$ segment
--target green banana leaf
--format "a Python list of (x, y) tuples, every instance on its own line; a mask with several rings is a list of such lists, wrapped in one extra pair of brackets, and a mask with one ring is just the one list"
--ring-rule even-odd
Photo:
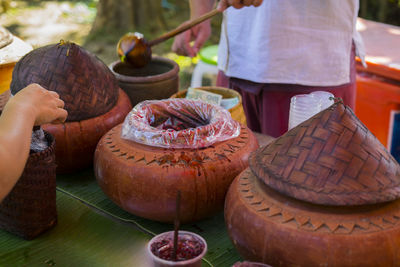
[(151, 237), (134, 228), (116, 221), (106, 216), (97, 213), (92, 209), (66, 194), (57, 191), (58, 224), (48, 231), (35, 239), (31, 241), (26, 241), (3, 230), (0, 230), (0, 266), (121, 266), (148, 266), (148, 260), (145, 249), (146, 244)]
[[(134, 226), (139, 230), (152, 236), (159, 233), (172, 230), (173, 225), (160, 223), (135, 216), (123, 210), (111, 201), (101, 190), (96, 181), (93, 171), (90, 169), (80, 173), (72, 175), (57, 176), (57, 186), (58, 190), (68, 195), (85, 203), (94, 209), (121, 222), (128, 223)], [(181, 229), (194, 232), (202, 236), (207, 241), (208, 251), (204, 259), (203, 266), (230, 266), (234, 263), (241, 260), (239, 254), (237, 253), (230, 240), (225, 226), (223, 214), (222, 212), (211, 218), (192, 224), (188, 224), (182, 225)]]

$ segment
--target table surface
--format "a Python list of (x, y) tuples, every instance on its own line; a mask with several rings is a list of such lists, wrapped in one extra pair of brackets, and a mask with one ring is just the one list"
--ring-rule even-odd
[[(57, 175), (57, 193), (58, 225), (31, 241), (26, 241), (0, 229), (0, 266), (150, 266), (145, 249), (147, 243), (155, 234), (172, 230), (172, 225), (155, 222), (132, 215), (121, 209), (105, 196), (97, 184), (92, 169), (71, 175)], [(209, 249), (203, 261), (203, 266), (230, 266), (241, 259), (229, 239), (224, 222), (223, 213), (221, 212), (211, 218), (194, 223), (182, 225), (181, 229), (198, 233), (206, 239)], [(273, 138), (255, 133), (260, 145), (265, 145), (273, 140)]]
[(393, 68), (400, 69), (400, 51), (399, 47), (400, 41), (400, 27), (396, 26), (372, 21), (359, 18), (357, 20), (357, 30), (361, 35), (365, 44), (366, 60), (373, 63), (385, 65)]

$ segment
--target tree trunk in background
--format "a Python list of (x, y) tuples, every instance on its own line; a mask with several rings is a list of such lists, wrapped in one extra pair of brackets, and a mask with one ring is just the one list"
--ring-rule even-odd
[(120, 33), (130, 31), (149, 31), (159, 28), (166, 29), (165, 21), (163, 17), (163, 11), (161, 5), (161, 0), (99, 0), (97, 8), (97, 14), (90, 33), (96, 33), (100, 32), (105, 34), (110, 33)]
[(382, 22), (386, 21), (387, 9), (388, 0), (380, 0), (379, 3), (378, 20)]
[(91, 32), (94, 33), (100, 32), (107, 33), (111, 33), (116, 31), (124, 31), (133, 26), (134, 22), (132, 9), (133, 7), (132, 0), (100, 0), (97, 5), (97, 12), (96, 17), (93, 23)]
[(359, 16), (365, 18), (369, 15), (368, 14), (367, 1), (363, 0), (365, 1), (360, 1), (360, 7)]

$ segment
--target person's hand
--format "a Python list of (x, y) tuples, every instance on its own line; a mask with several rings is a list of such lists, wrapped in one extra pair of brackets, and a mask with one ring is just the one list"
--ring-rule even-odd
[(234, 8), (238, 9), (242, 8), (246, 6), (250, 6), (252, 5), (256, 7), (260, 6), (262, 4), (263, 0), (221, 0), (218, 5), (217, 9), (221, 11), (221, 12), (228, 8), (229, 6), (233, 6)]
[[(175, 37), (174, 42), (172, 46), (172, 51), (179, 55), (194, 57), (198, 52), (207, 39), (211, 36), (211, 26), (209, 20), (199, 24), (184, 32), (180, 34)], [(189, 23), (187, 21), (182, 24)], [(190, 44), (194, 41), (193, 45)]]
[(64, 101), (62, 101), (57, 93), (53, 91), (49, 91), (37, 84), (30, 84), (19, 92), (8, 101), (12, 103), (8, 103), (6, 104), (14, 105), (19, 112), (30, 112), (34, 116), (35, 120), (34, 125), (40, 125), (48, 123), (61, 123), (65, 121), (67, 117), (68, 113), (64, 108)]
[[(195, 26), (179, 35), (175, 36), (174, 42), (172, 46), (172, 51), (179, 55), (194, 57), (198, 52), (202, 46), (211, 35), (211, 29), (210, 20), (208, 20)], [(222, 12), (230, 6), (239, 9), (243, 7), (252, 5), (256, 7), (260, 6), (264, 0), (221, 0), (218, 5), (217, 9)], [(182, 24), (183, 25), (189, 23), (187, 21)], [(194, 41), (193, 45), (190, 44)]]

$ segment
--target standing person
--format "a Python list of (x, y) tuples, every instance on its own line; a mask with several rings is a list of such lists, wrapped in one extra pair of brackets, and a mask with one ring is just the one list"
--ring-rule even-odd
[(31, 84), (17, 93), (16, 95), (9, 100), (4, 108), (0, 117), (0, 203), (11, 190), (21, 175), (29, 155), (31, 140), (33, 126), (49, 123), (60, 123), (64, 122), (67, 116), (67, 112), (64, 108), (64, 103), (56, 92), (48, 91), (37, 84)]
[[(344, 103), (354, 109), (355, 103), (355, 53), (363, 56), (362, 43), (355, 27), (359, 4), (359, 0), (347, 0), (343, 1), (331, 0), (320, 1), (310, 0), (277, 0), (249, 1), (223, 0), (219, 3), (219, 10), (225, 10), (219, 46), (218, 65), (220, 72), (217, 79), (217, 85), (231, 88), (241, 93), (249, 129), (276, 137), (287, 132), (290, 103), (290, 98), (295, 95), (321, 90), (328, 91), (343, 99)], [(209, 20), (176, 37), (171, 50), (181, 55), (195, 56), (212, 32)], [(191, 0), (191, 15), (192, 19), (210, 10), (214, 4), (214, 0)], [(256, 6), (243, 7), (252, 3)], [(189, 45), (193, 39), (195, 44)]]

